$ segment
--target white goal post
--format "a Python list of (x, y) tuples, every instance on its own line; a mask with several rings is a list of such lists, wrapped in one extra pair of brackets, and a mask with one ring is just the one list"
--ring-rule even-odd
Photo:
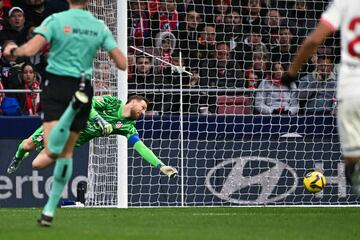
[[(86, 198), (86, 206), (93, 207), (109, 207), (128, 208), (128, 189), (127, 185), (128, 165), (128, 150), (127, 141), (124, 137), (118, 136), (112, 136), (110, 137), (94, 139), (90, 144), (89, 150), (88, 183)], [(126, 103), (127, 97), (127, 72), (122, 71), (118, 71), (105, 52), (100, 51), (94, 65), (94, 69), (93, 84), (96, 95), (108, 94), (116, 96)], [(125, 54), (127, 53), (127, 2), (120, 0), (115, 1), (109, 0), (104, 0), (96, 1), (94, 0), (89, 2), (88, 9), (98, 18), (104, 21), (112, 32), (116, 39), (120, 50)]]
[[(122, 51), (128, 54), (129, 72), (118, 72), (102, 51), (94, 64), (94, 83), (96, 94), (111, 94), (125, 101), (128, 96), (136, 94), (145, 96), (150, 100), (149, 113), (137, 122), (137, 128), (144, 143), (166, 164), (176, 167), (179, 171), (178, 179), (169, 179), (142, 159), (133, 149), (128, 147), (125, 137), (111, 137), (96, 139), (90, 143), (86, 207), (103, 207), (234, 206), (357, 206), (360, 202), (350, 192), (346, 184), (336, 124), (336, 66), (339, 61), (339, 34), (332, 35), (303, 68), (296, 89), (289, 91), (279, 84), (279, 74), (287, 67), (300, 43), (316, 24), (328, 1), (311, 1), (251, 0), (247, 1), (233, 0), (190, 1), (130, 0), (90, 0), (89, 9), (96, 17), (104, 20), (116, 37)], [(304, 174), (314, 170), (322, 172), (327, 180), (325, 188), (319, 194), (311, 194), (304, 189), (302, 182)], [(181, 73), (163, 61), (178, 65), (183, 64), (186, 70), (192, 74)]]

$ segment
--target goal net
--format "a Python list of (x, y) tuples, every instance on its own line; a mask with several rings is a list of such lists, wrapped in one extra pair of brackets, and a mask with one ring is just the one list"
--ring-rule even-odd
[[(118, 178), (117, 176), (118, 168), (117, 164), (118, 158), (118, 141), (116, 136), (110, 136), (108, 137), (96, 138), (90, 142), (89, 149), (88, 178), (88, 182), (86, 198), (86, 206), (105, 207), (117, 206), (118, 202), (117, 193)], [(107, 53), (104, 51), (99, 51), (96, 59), (94, 62), (94, 71), (92, 79), (93, 86), (95, 91), (95, 95), (112, 95), (117, 96), (119, 90), (117, 84), (117, 73), (116, 68), (109, 58)], [(88, 4), (88, 10), (92, 12), (97, 18), (103, 20), (116, 38), (117, 26), (117, 1), (109, 0), (91, 0)]]
[[(279, 82), (282, 73), (286, 70), (298, 47), (307, 35), (315, 26), (328, 1), (218, 0), (209, 1), (193, 0), (189, 1), (161, 0), (140, 1), (130, 0), (128, 4), (128, 93), (146, 96), (150, 102), (147, 115), (136, 123), (142, 140), (165, 164), (176, 167), (180, 175), (175, 179), (169, 179), (147, 163), (130, 147), (128, 154), (128, 206), (233, 206), (274, 205), (294, 206), (307, 205), (355, 205), (360, 203), (350, 192), (345, 179), (336, 124), (336, 66), (339, 61), (339, 33), (328, 38), (302, 69), (298, 81), (291, 92)], [(93, 141), (90, 147), (87, 206), (117, 206), (117, 200), (117, 143), (115, 138), (104, 138)], [(92, 0), (89, 9), (98, 17), (104, 19), (111, 29), (116, 33), (116, 1), (98, 1)], [(328, 182), (321, 193), (311, 194), (304, 189), (302, 181), (305, 174), (314, 170), (322, 172)], [(110, 85), (110, 93), (116, 94), (116, 75), (103, 78)], [(95, 74), (108, 74), (108, 70), (96, 67)], [(190, 74), (180, 71), (179, 65), (183, 66)], [(96, 62), (109, 61), (100, 57)]]

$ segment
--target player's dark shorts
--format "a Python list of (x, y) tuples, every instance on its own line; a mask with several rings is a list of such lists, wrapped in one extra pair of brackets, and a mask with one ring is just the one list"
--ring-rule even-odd
[[(42, 92), (40, 96), (40, 101), (43, 112), (43, 121), (46, 122), (57, 120), (59, 120), (61, 116), (68, 106), (74, 95), (74, 94), (79, 88), (80, 79), (72, 77), (65, 77), (52, 74), (46, 72), (45, 78), (42, 82)], [(75, 118), (70, 130), (78, 132), (86, 127), (87, 122), (91, 108), (92, 99), (93, 95), (93, 88), (91, 85), (91, 81), (87, 80), (86, 83), (85, 90), (84, 91), (89, 98), (89, 102), (83, 106)]]

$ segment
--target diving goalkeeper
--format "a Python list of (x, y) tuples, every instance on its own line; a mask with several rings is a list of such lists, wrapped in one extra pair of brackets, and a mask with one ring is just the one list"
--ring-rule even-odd
[[(129, 144), (133, 146), (136, 151), (148, 162), (153, 166), (157, 168), (164, 174), (170, 177), (177, 175), (177, 171), (174, 167), (167, 166), (141, 141), (135, 126), (135, 121), (141, 117), (145, 112), (149, 103), (145, 97), (139, 96), (133, 96), (129, 98), (126, 104), (123, 104), (122, 101), (112, 96), (105, 95), (103, 96), (94, 97), (92, 101), (92, 107), (86, 128), (80, 132), (80, 135), (76, 143), (75, 147), (78, 147), (88, 142), (93, 138), (107, 136), (111, 134), (123, 135), (127, 137)], [(44, 151), (43, 132), (43, 128), (40, 127), (28, 138), (21, 142), (15, 155), (7, 170), (9, 174), (14, 173), (19, 167), (24, 159), (28, 156), (30, 152), (36, 149), (39, 153), (32, 163), (33, 168), (38, 169), (42, 169), (47, 167), (55, 162), (55, 159), (49, 157)]]

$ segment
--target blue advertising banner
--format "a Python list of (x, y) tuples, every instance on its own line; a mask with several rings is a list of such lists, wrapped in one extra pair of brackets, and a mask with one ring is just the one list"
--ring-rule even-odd
[[(27, 159), (23, 163), (15, 174), (9, 175), (6, 172), (8, 166), (21, 140), (4, 139), (0, 139), (0, 207), (41, 207), (45, 204), (50, 192), (50, 185), (52, 181), (52, 176), (53, 166), (43, 170), (33, 170), (31, 165), (32, 159), (36, 156), (36, 151)], [(86, 181), (87, 172), (88, 150), (88, 146), (86, 145), (76, 150), (74, 161), (73, 176), (64, 192), (63, 198), (76, 199), (77, 184), (82, 181)]]
[[(350, 193), (344, 177), (343, 165), (340, 159), (340, 147), (333, 117), (303, 117), (291, 118), (287, 117), (239, 116), (228, 117), (220, 116), (187, 116), (185, 120), (184, 133), (184, 169), (179, 171), (184, 177), (184, 201), (187, 206), (222, 205), (263, 205), (320, 204), (331, 205), (360, 203)], [(0, 207), (40, 207), (44, 205), (50, 189), (52, 169), (37, 171), (31, 169), (31, 160), (34, 156), (25, 161), (15, 176), (6, 174), (6, 169), (21, 139), (27, 137), (37, 126), (39, 119), (17, 119), (21, 130), (13, 132), (8, 130), (13, 121), (0, 119)], [(151, 167), (130, 148), (129, 153), (129, 206), (179, 206), (181, 202), (181, 178), (169, 179)], [(153, 116), (138, 122), (139, 132), (145, 143), (153, 149), (155, 154), (169, 165), (180, 167), (179, 117)], [(86, 180), (87, 173), (88, 145), (76, 150), (74, 162), (74, 175), (64, 193), (65, 198), (76, 199), (76, 187), (78, 182)], [(307, 193), (304, 189), (302, 182), (305, 173), (314, 169), (323, 171), (327, 181), (327, 185), (322, 193), (316, 195)], [(299, 134), (283, 136), (289, 132)]]
[[(189, 140), (183, 144), (189, 148), (184, 152), (185, 159), (183, 172), (185, 185), (185, 204), (189, 206), (210, 205), (283, 205), (296, 204), (317, 205), (358, 204), (357, 199), (349, 194), (349, 189), (345, 182), (344, 167), (340, 160), (340, 154), (339, 143), (333, 140), (324, 138), (303, 137), (293, 138), (269, 138), (269, 136), (262, 136), (262, 138), (246, 138), (241, 141), (209, 143)], [(147, 168), (143, 169), (137, 164), (141, 159), (135, 159), (130, 165), (130, 171), (134, 173), (129, 188), (130, 198), (129, 203), (134, 206), (150, 205), (157, 206), (167, 202), (169, 206), (178, 205), (181, 200), (180, 179), (169, 180), (164, 177), (155, 177), (156, 172), (150, 172)], [(312, 194), (306, 191), (303, 186), (303, 175), (312, 170), (319, 170), (326, 176), (327, 184), (323, 191), (318, 194)], [(176, 151), (162, 149), (158, 154), (169, 160), (171, 165), (175, 166), (180, 162), (179, 155)], [(176, 146), (179, 142), (162, 141), (163, 146), (169, 145)], [(152, 142), (153, 148), (161, 147), (156, 145)]]

